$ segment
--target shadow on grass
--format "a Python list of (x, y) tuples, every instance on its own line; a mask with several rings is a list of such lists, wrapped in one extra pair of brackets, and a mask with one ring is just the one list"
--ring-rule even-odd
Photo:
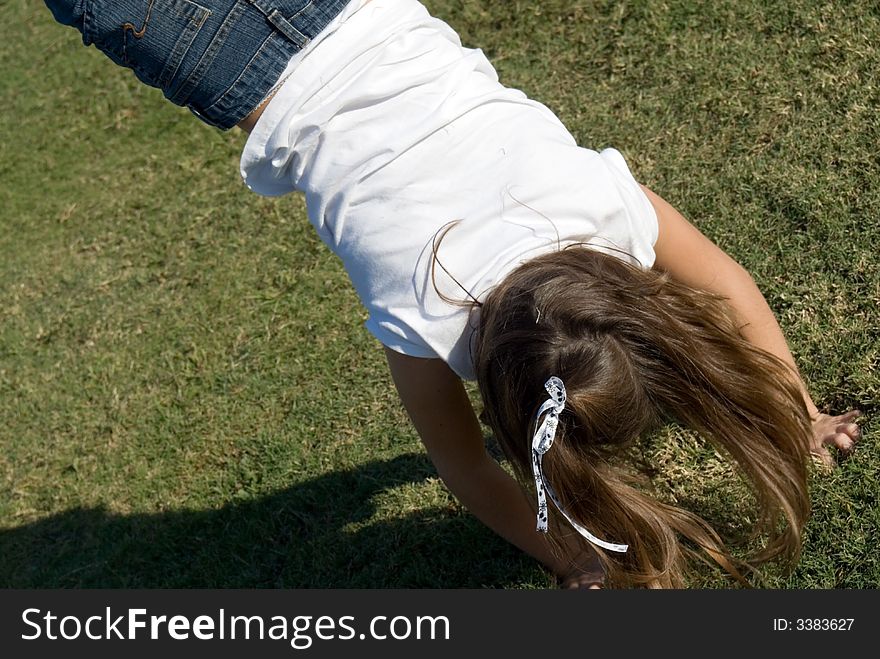
[(101, 508), (75, 509), (17, 528), (0, 531), (0, 586), (22, 588), (86, 587), (95, 588), (226, 587), (249, 588), (421, 588), (502, 587), (529, 581), (539, 585), (544, 578), (536, 564), (482, 526), (476, 519), (453, 508), (406, 511), (391, 520), (369, 523), (375, 509), (371, 499), (389, 488), (421, 481), (435, 473), (425, 456), (404, 455), (388, 461), (375, 461), (351, 470), (324, 475), (263, 498), (229, 504), (217, 510), (118, 515)]

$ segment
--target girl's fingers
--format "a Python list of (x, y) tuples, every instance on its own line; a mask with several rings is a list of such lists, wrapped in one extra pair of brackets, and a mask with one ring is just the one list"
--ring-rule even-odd
[(846, 452), (851, 451), (855, 443), (852, 437), (845, 432), (838, 432), (831, 437), (830, 443), (840, 450)]
[(854, 421), (861, 416), (861, 412), (858, 410), (852, 410), (844, 414), (831, 418), (836, 423), (841, 424), (850, 423)]
[(860, 427), (854, 422), (861, 414), (860, 410), (853, 410), (833, 418), (827, 415), (821, 415), (814, 424), (814, 442), (821, 444), (812, 451), (814, 461), (822, 467), (829, 469), (835, 467), (835, 460), (827, 447), (833, 446), (843, 453), (848, 453), (853, 450), (855, 443), (860, 437)]
[(564, 589), (601, 589), (604, 584), (604, 576), (600, 575), (590, 574), (585, 573), (570, 577), (562, 581), (561, 586)]

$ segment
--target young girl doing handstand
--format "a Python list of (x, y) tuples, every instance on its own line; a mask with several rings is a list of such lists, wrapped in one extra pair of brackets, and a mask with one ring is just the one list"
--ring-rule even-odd
[[(225, 130), (237, 125), (249, 133), (240, 164), (246, 185), (264, 195), (304, 192), (310, 220), (325, 243), (340, 257), (368, 313), (367, 328), (383, 345), (399, 395), (444, 483), (486, 525), (548, 566), (567, 587), (682, 587), (689, 555), (703, 552), (741, 580), (745, 568), (769, 559), (797, 560), (809, 507), (807, 481), (810, 452), (829, 462), (828, 446), (849, 452), (859, 435), (855, 411), (835, 417), (820, 413), (809, 396), (773, 314), (749, 274), (657, 195), (636, 183), (619, 152), (582, 149), (548, 108), (501, 84), (483, 52), (462, 47), (455, 32), (412, 0), (45, 0), (58, 20), (82, 30), (83, 38), (204, 121)], [(712, 527), (692, 513), (654, 499), (635, 483), (621, 456), (641, 437), (671, 419), (700, 433), (733, 461), (754, 491), (765, 547), (745, 564), (734, 560)], [(521, 482), (514, 480), (485, 450), (481, 428), (462, 381), (476, 378), (489, 424)]]

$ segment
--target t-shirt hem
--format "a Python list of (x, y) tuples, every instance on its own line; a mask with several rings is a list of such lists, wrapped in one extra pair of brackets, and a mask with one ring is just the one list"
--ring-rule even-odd
[(368, 321), (364, 324), (367, 329), (383, 346), (392, 350), (410, 357), (430, 359), (431, 358), (441, 358), (433, 350), (426, 346), (420, 346), (406, 340), (383, 327), (374, 325)]

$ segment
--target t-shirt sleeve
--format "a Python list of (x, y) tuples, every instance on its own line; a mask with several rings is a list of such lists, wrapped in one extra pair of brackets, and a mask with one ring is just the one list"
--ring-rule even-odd
[(385, 346), (390, 349), (408, 356), (420, 358), (439, 358), (436, 352), (414, 333), (411, 329), (402, 323), (385, 320), (380, 320), (371, 315), (364, 323), (367, 330)]
[(600, 155), (614, 175), (619, 195), (626, 209), (630, 224), (629, 231), (632, 241), (632, 252), (643, 268), (650, 268), (654, 263), (656, 257), (654, 249), (659, 233), (659, 226), (655, 209), (642, 188), (633, 176), (625, 160), (620, 152), (613, 148), (603, 149)]

